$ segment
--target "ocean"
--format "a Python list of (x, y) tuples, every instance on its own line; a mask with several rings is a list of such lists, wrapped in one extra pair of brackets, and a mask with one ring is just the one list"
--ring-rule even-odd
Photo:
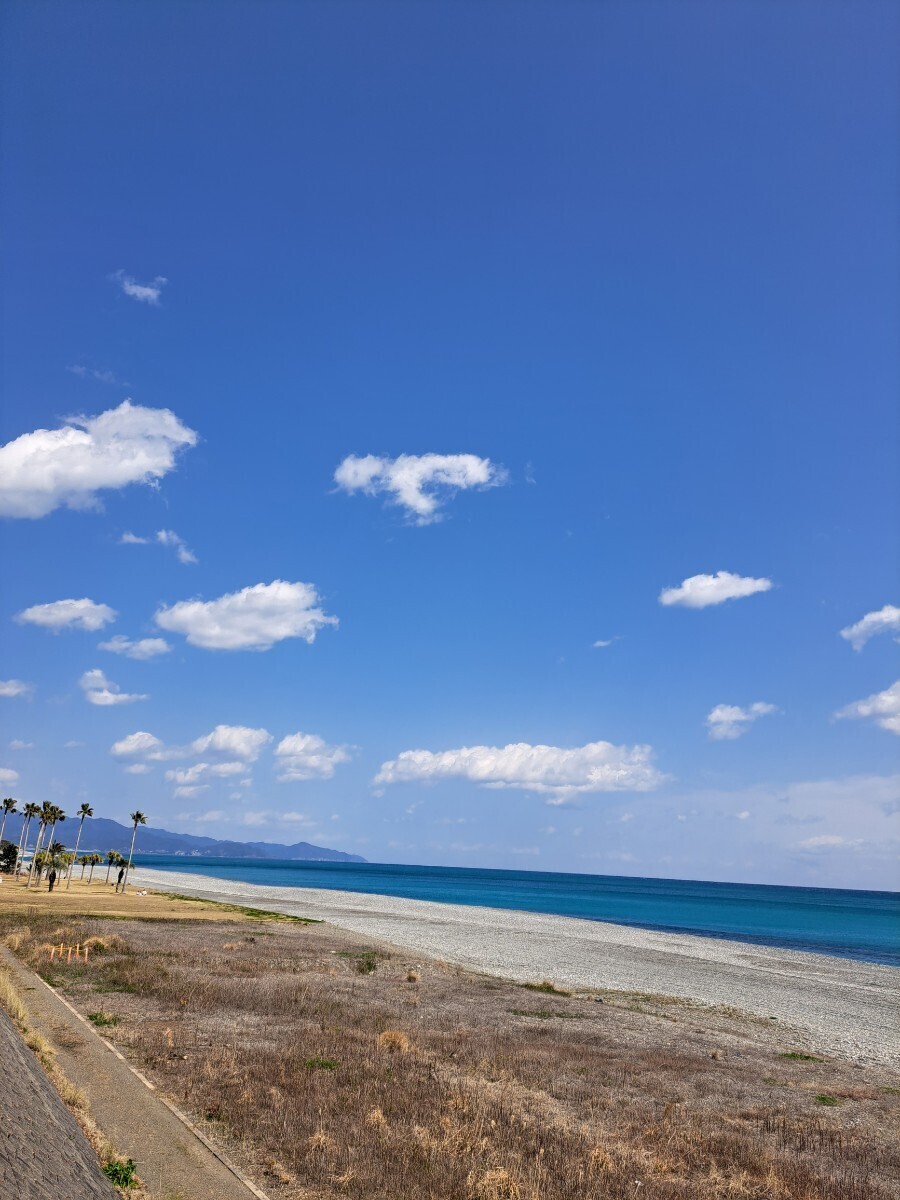
[(136, 854), (134, 864), (260, 885), (321, 888), (559, 915), (832, 955), (900, 967), (900, 893), (525, 871), (399, 865), (238, 859)]

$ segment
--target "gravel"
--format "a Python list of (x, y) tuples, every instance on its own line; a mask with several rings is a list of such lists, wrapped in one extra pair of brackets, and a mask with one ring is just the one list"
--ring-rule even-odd
[(133, 871), (132, 881), (141, 886), (325, 920), (337, 926), (435, 958), (521, 982), (550, 980), (567, 988), (623, 990), (672, 996), (704, 1004), (729, 1006), (764, 1020), (774, 1019), (795, 1034), (799, 1045), (865, 1063), (900, 1064), (900, 969), (810, 953), (681, 934), (666, 933), (567, 917), (312, 888), (262, 886), (191, 874), (141, 868)]

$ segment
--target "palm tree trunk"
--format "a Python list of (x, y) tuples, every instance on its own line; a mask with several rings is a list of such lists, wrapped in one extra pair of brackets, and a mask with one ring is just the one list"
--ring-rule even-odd
[[(74, 856), (67, 877), (67, 882), (66, 889), (69, 890), (71, 883), (71, 869), (75, 864), (77, 857), (80, 840), (82, 834), (85, 817), (83, 815), (80, 822), (74, 850)], [(84, 874), (84, 865), (82, 871), (82, 881)]]
[(112, 860), (108, 860), (107, 874), (105, 880), (105, 884), (108, 885), (112, 866), (113, 865)]
[(23, 850), (23, 846), (27, 841), (27, 833), (31, 821), (31, 817), (23, 818), (23, 825), (20, 834), (17, 856), (15, 873), (15, 877), (18, 878), (20, 871), (21, 861)]
[(90, 867), (89, 881), (89, 887), (92, 881), (92, 880), (95, 863), (91, 862)]
[(2, 843), (8, 812), (4, 810), (3, 815), (2, 823), (0, 823), (0, 843)]
[(136, 836), (137, 822), (135, 822), (133, 829), (128, 861), (126, 868), (125, 874), (123, 879), (122, 892), (124, 894), (128, 879), (132, 863), (133, 852)]
[(37, 838), (30, 865), (28, 880), (26, 885), (27, 889), (31, 887), (37, 855), (39, 852), (42, 839), (46, 826), (42, 819), (39, 826)]

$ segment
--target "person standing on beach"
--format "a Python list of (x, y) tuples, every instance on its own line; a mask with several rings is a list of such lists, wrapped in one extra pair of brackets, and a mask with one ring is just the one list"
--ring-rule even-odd
[(119, 888), (122, 883), (125, 870), (124, 866), (120, 868), (117, 877), (117, 883), (116, 881), (115, 891), (118, 892)]
[(52, 892), (54, 888), (57, 876), (56, 868), (51, 867), (48, 875), (49, 887), (49, 891)]

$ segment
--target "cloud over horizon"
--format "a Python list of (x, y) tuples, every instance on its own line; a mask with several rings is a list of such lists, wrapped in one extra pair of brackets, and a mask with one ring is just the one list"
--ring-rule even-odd
[(460, 490), (475, 489), (481, 490), (506, 483), (508, 478), (505, 468), (493, 464), (489, 459), (470, 454), (443, 455), (431, 453), (422, 455), (401, 455), (393, 459), (374, 455), (345, 457), (334, 472), (334, 480), (338, 488), (350, 494), (359, 490), (368, 496), (385, 495), (391, 503), (405, 509), (420, 526), (440, 519), (440, 509), (444, 501)]
[(184, 634), (189, 644), (205, 649), (266, 651), (277, 642), (291, 638), (301, 638), (311, 645), (320, 629), (338, 624), (337, 618), (326, 615), (318, 605), (319, 597), (313, 584), (276, 580), (269, 584), (257, 584), (211, 601), (189, 600), (160, 608), (155, 615), (156, 624), (167, 631)]
[(659, 786), (666, 778), (652, 765), (653, 751), (649, 745), (617, 746), (603, 741), (572, 748), (516, 743), (502, 747), (476, 746), (437, 752), (422, 750), (404, 750), (396, 759), (384, 762), (374, 780), (375, 785), (408, 782), (425, 782), (443, 778), (462, 778), (489, 788), (515, 788), (545, 795), (549, 804), (558, 805), (575, 796), (593, 793), (627, 791), (649, 791)]
[(174, 469), (179, 452), (198, 443), (198, 436), (167, 409), (146, 408), (127, 401), (94, 417), (72, 417), (57, 430), (37, 429), (0, 447), (0, 517), (40, 518), (63, 506), (80, 510), (100, 507), (98, 492), (139, 483), (153, 483)]
[(664, 606), (676, 605), (698, 609), (720, 604), (726, 601), (745, 597), (770, 590), (773, 586), (772, 581), (766, 578), (744, 577), (720, 570), (714, 575), (701, 574), (685, 579), (680, 585), (663, 589), (659, 596), (659, 603)]

